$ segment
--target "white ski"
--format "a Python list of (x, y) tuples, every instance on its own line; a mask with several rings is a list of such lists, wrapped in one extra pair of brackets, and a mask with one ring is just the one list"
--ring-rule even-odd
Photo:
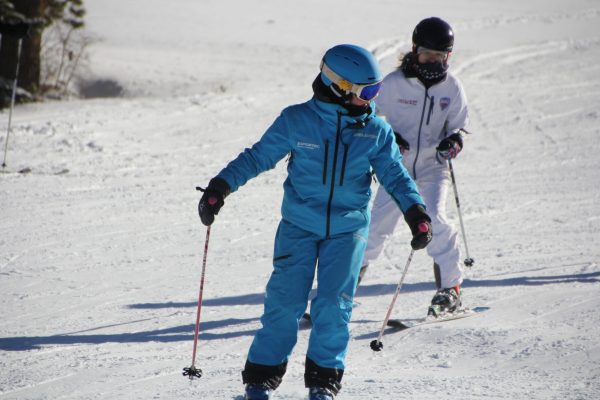
[(417, 326), (435, 323), (470, 317), (489, 310), (489, 307), (477, 307), (473, 308), (462, 308), (452, 313), (444, 313), (437, 317), (433, 316), (428, 316), (424, 318), (413, 320), (407, 320), (403, 321), (399, 319), (391, 319), (387, 321), (387, 326), (394, 328), (397, 330), (403, 330), (415, 327)]

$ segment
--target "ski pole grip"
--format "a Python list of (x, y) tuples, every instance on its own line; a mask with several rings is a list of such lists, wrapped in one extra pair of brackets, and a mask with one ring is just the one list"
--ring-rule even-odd
[(419, 231), (423, 233), (430, 231), (428, 226), (425, 222), (421, 222), (418, 226)]

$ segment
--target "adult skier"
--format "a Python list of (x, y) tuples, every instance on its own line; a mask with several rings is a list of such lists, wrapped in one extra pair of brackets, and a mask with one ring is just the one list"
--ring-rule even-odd
[[(432, 219), (433, 239), (427, 250), (434, 262), (434, 272), (437, 289), (428, 312), (436, 316), (443, 312), (452, 312), (462, 305), (460, 285), (464, 279), (457, 230), (446, 220), (446, 199), (450, 184), (450, 175), (447, 161), (457, 156), (464, 146), (461, 130), (467, 124), (468, 114), (466, 96), (458, 79), (448, 71), (448, 62), (454, 45), (454, 33), (449, 24), (440, 18), (432, 17), (420, 21), (414, 29), (412, 36), (412, 51), (404, 56), (398, 69), (385, 77), (376, 103), (380, 114), (391, 124), (403, 156), (403, 162), (416, 183), (427, 207), (427, 211)], [(370, 262), (376, 259), (382, 251), (385, 238), (392, 234), (402, 214), (384, 187), (379, 187), (374, 202), (369, 239), (361, 273), (362, 278)]]
[(425, 213), (424, 203), (402, 162), (400, 152), (394, 141), (393, 131), (385, 121), (375, 115), (373, 99), (379, 92), (382, 76), (377, 62), (370, 52), (356, 45), (342, 44), (329, 49), (323, 57), (319, 74), (313, 82), (314, 96), (307, 102), (287, 107), (252, 147), (246, 149), (210, 181), (199, 203), (200, 218), (205, 225), (212, 224), (226, 197), (259, 173), (273, 168), (279, 160), (290, 154), (281, 209), (282, 216), (274, 242), (273, 272), (267, 284), (261, 328), (257, 332), (251, 345), (242, 375), (245, 386), (245, 400), (268, 399), (281, 382), (286, 370), (288, 359), (297, 340), (298, 323), (307, 307), (309, 293), (316, 273), (318, 285), (317, 294), (311, 303), (312, 327), (306, 358), (304, 379), (311, 400), (331, 400), (340, 390), (349, 338), (348, 323), (351, 317), (353, 300), (366, 243), (370, 216), (369, 204), (372, 167), (396, 206), (403, 212), (412, 233), (411, 246), (415, 249), (423, 249), (431, 240), (430, 217)]

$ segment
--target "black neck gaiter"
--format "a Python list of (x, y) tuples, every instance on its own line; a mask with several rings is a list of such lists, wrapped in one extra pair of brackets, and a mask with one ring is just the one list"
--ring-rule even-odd
[(319, 75), (318, 74), (312, 85), (314, 96), (317, 99), (325, 102), (338, 104), (342, 106), (347, 110), (349, 115), (355, 117), (372, 112), (369, 103), (362, 106), (354, 105), (350, 103), (351, 96), (347, 96), (341, 95), (335, 92), (329, 87), (324, 84)]
[(428, 63), (422, 64), (417, 62), (417, 56), (412, 52), (406, 54), (403, 59), (400, 68), (404, 73), (406, 77), (417, 77), (427, 88), (445, 79), (449, 65), (446, 63)]

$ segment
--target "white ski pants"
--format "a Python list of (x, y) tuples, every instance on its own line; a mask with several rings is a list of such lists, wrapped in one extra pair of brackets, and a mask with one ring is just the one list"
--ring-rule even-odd
[[(462, 284), (463, 270), (461, 262), (461, 254), (458, 241), (458, 231), (446, 220), (446, 199), (451, 183), (448, 168), (431, 168), (427, 174), (422, 174), (416, 181), (420, 193), (424, 200), (431, 221), (433, 236), (432, 240), (426, 248), (428, 254), (440, 268), (441, 288), (447, 288)], [(402, 216), (402, 212), (394, 201), (381, 185), (377, 191), (372, 210), (372, 217), (369, 230), (368, 243), (362, 265), (371, 264), (382, 252), (385, 239), (392, 234)]]

